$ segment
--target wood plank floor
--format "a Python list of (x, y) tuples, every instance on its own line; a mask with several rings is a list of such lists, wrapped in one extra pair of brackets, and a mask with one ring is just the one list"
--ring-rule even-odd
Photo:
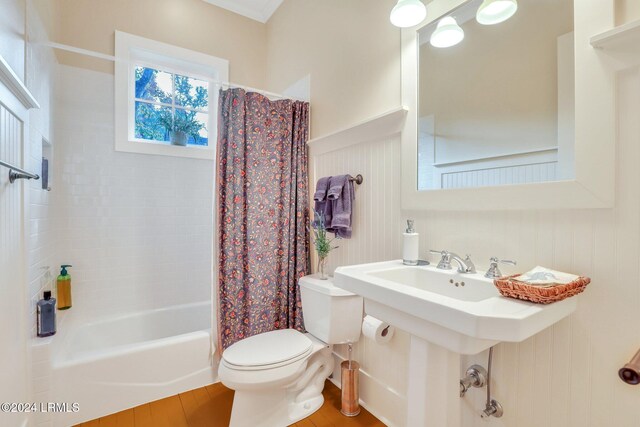
[[(219, 383), (208, 386), (139, 406), (125, 411), (80, 424), (75, 427), (228, 427), (233, 399), (233, 391)], [(310, 417), (298, 422), (293, 426), (300, 427), (383, 427), (386, 426), (363, 408), (360, 414), (355, 417), (345, 417), (340, 412), (341, 397), (339, 389), (327, 380), (323, 393), (325, 400), (324, 405)]]

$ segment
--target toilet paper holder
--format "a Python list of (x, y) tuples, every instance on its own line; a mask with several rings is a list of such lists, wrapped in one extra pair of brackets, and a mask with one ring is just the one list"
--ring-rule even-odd
[(636, 385), (640, 384), (640, 351), (639, 349), (629, 363), (625, 364), (618, 372), (620, 379), (624, 382), (631, 385)]

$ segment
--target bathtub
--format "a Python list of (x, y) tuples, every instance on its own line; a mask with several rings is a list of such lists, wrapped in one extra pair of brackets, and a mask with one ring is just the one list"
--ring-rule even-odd
[(82, 321), (81, 317), (74, 318), (71, 311), (61, 326), (65, 333), (57, 337), (52, 348), (52, 372), (51, 395), (56, 402), (78, 403), (80, 411), (56, 414), (52, 418), (55, 427), (65, 427), (213, 383), (218, 378), (211, 363), (211, 302), (203, 302), (104, 318), (90, 322)]

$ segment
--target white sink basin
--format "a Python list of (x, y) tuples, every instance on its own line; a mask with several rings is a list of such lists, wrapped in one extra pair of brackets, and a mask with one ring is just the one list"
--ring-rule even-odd
[(340, 267), (334, 273), (334, 281), (337, 286), (365, 297), (365, 312), (416, 336), (460, 354), (476, 354), (500, 342), (520, 342), (536, 334), (572, 313), (576, 307), (576, 298), (570, 298), (553, 304), (543, 305), (502, 297), (494, 286), (492, 280), (484, 277), (484, 272), (473, 274), (461, 274), (453, 270), (440, 270), (432, 266), (404, 266), (400, 260), (377, 263)]

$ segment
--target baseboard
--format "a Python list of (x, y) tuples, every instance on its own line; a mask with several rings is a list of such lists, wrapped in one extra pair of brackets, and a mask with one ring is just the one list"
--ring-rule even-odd
[[(406, 397), (395, 390), (383, 384), (377, 379), (362, 369), (360, 370), (361, 380), (360, 378), (361, 391), (363, 385), (368, 384), (372, 385), (377, 388), (380, 392), (385, 394), (388, 399), (392, 399), (402, 403), (402, 407), (406, 407)], [(379, 409), (361, 398), (359, 399), (360, 405), (382, 422), (389, 427), (401, 427), (403, 424), (394, 423), (381, 413)], [(329, 379), (331, 382), (339, 388), (341, 388), (341, 382), (339, 372), (340, 363), (337, 363), (333, 374)], [(333, 351), (334, 358), (341, 362), (347, 360)]]

